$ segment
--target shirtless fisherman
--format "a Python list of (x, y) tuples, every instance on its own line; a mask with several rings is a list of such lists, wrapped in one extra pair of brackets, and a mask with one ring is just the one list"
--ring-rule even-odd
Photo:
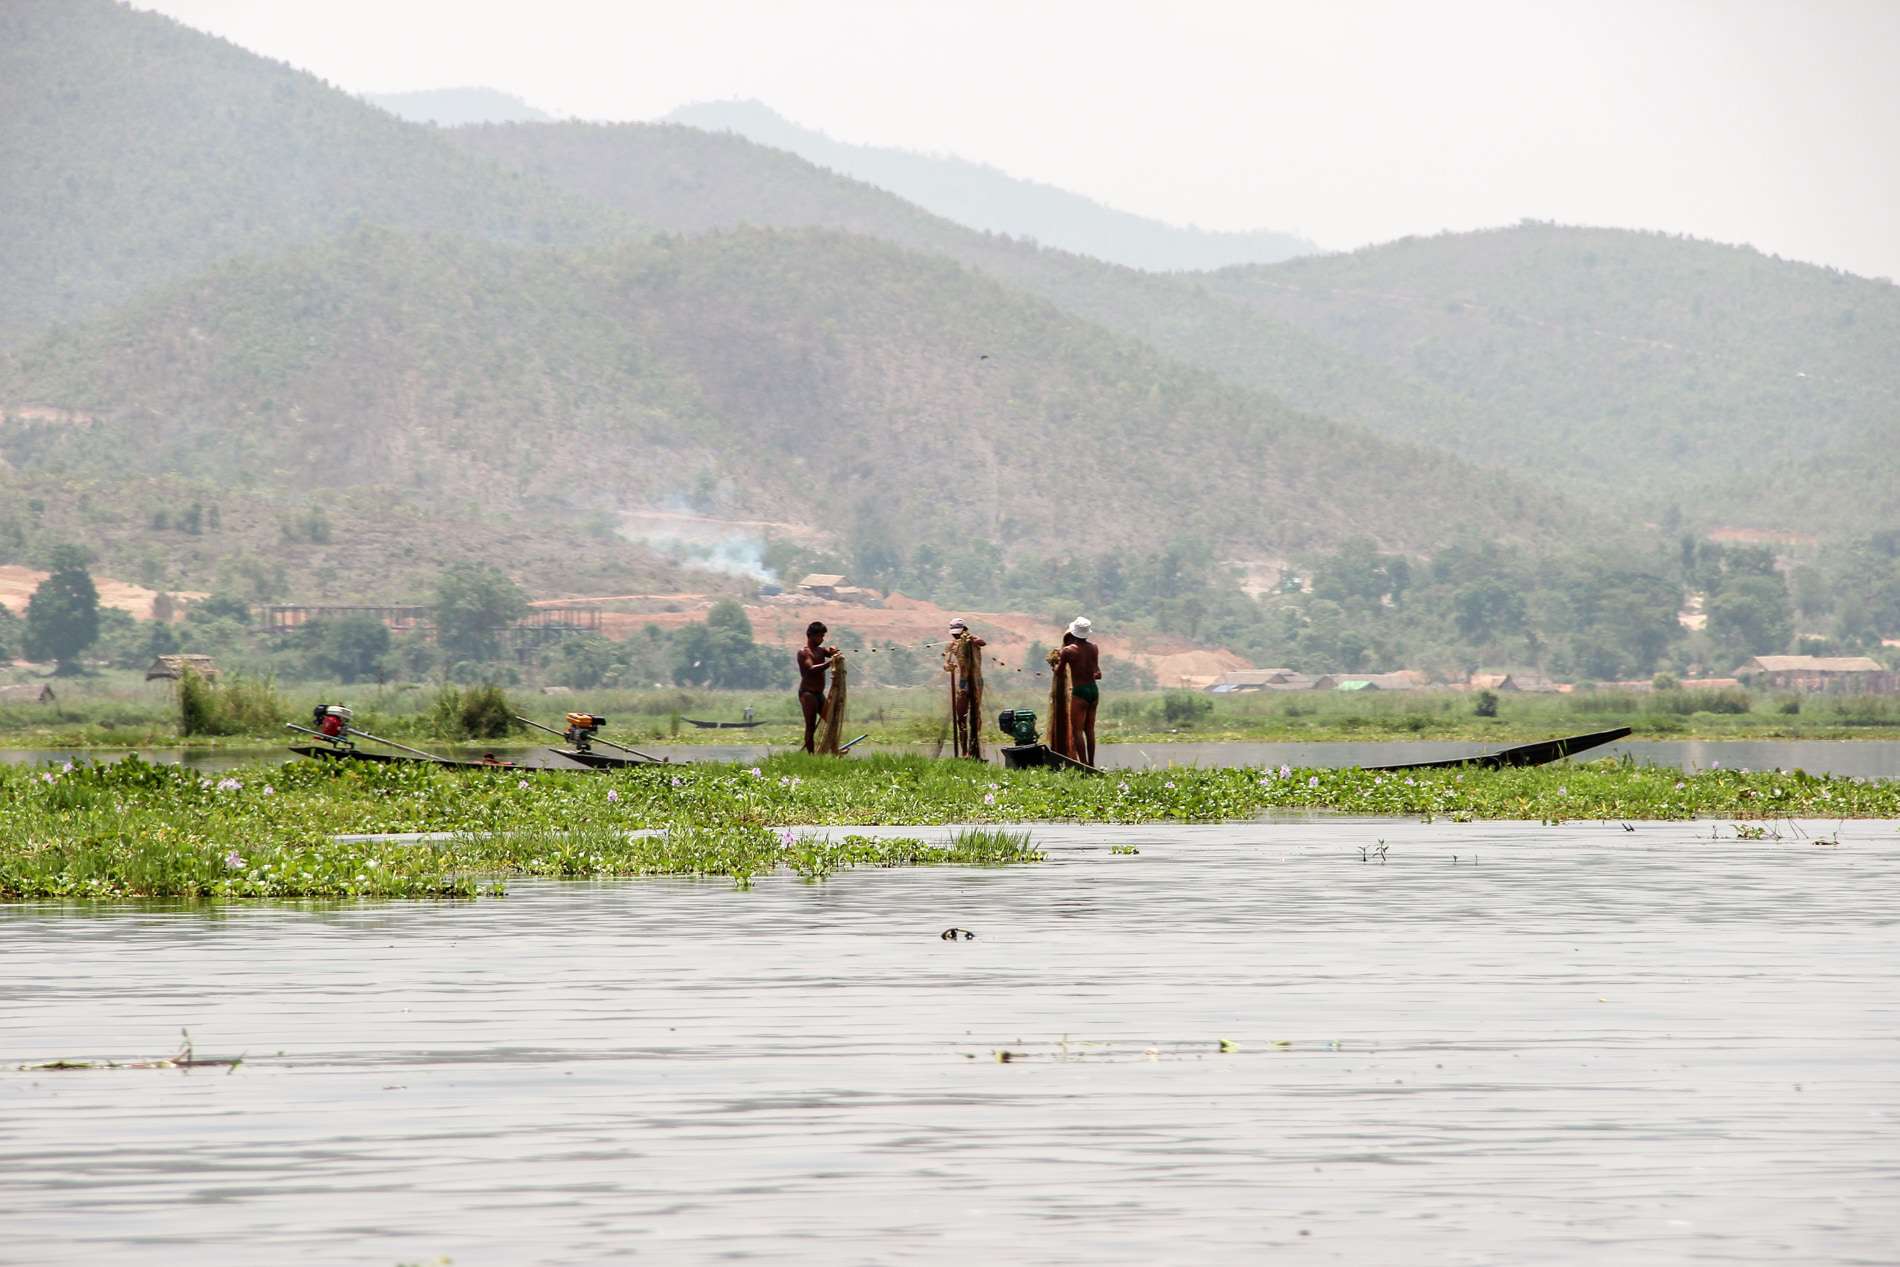
[(813, 621), (806, 630), (807, 645), (797, 652), (796, 658), (799, 675), (798, 698), (804, 717), (804, 752), (815, 753), (815, 736), (817, 725), (826, 716), (826, 672), (837, 655), (837, 648), (821, 645), (829, 629), (822, 622)]
[(1070, 756), (1093, 767), (1096, 760), (1095, 720), (1099, 701), (1099, 649), (1090, 639), (1092, 624), (1086, 617), (1077, 617), (1068, 627), (1065, 643), (1060, 652), (1060, 660), (1070, 672)]

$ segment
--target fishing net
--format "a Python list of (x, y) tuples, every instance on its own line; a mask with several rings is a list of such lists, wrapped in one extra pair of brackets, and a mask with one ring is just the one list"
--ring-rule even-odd
[(831, 755), (843, 755), (840, 749), (843, 733), (847, 696), (847, 674), (845, 657), (840, 653), (831, 659), (831, 683), (827, 697), (826, 714), (818, 752)]
[(1065, 756), (1072, 756), (1070, 701), (1070, 669), (1058, 650), (1052, 650), (1047, 657), (1051, 670), (1049, 736), (1048, 747), (1055, 752)]
[(950, 697), (955, 756), (981, 758), (982, 706), (983, 685), (981, 649), (973, 638), (966, 634), (956, 634), (945, 649), (944, 662), (950, 678)]

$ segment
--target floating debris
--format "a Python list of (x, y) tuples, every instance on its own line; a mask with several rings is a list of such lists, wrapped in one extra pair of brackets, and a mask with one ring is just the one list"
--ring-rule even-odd
[(188, 1030), (181, 1030), (181, 1046), (178, 1052), (169, 1058), (129, 1061), (96, 1061), (63, 1059), (46, 1062), (22, 1064), (16, 1067), (21, 1072), (94, 1070), (224, 1068), (228, 1072), (233, 1071), (242, 1064), (244, 1057), (228, 1058), (197, 1058)]

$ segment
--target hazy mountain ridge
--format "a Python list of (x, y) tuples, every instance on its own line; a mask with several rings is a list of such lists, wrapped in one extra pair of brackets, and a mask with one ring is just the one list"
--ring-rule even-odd
[(428, 129), (405, 123), (310, 76), (159, 16), (102, 0), (11, 0), (0, 8), (0, 257), (0, 343), (20, 340), (47, 323), (99, 314), (149, 286), (187, 275), (239, 251), (267, 251), (372, 223), (534, 244), (598, 240), (626, 230), (619, 218), (472, 159)]
[(957, 157), (840, 142), (816, 130), (798, 126), (756, 100), (694, 103), (671, 111), (664, 120), (710, 131), (734, 133), (891, 192), (931, 212), (978, 231), (1023, 236), (1056, 248), (1132, 267), (1157, 271), (1202, 270), (1249, 262), (1267, 263), (1309, 253), (1318, 247), (1299, 235), (1272, 231), (1228, 232), (1173, 225), (1106, 206), (1086, 196)]
[(472, 124), (518, 122), (551, 122), (555, 117), (533, 106), (518, 96), (488, 87), (472, 86), (375, 94), (365, 94), (364, 100), (408, 121), (450, 127)]
[(692, 233), (735, 223), (824, 224), (947, 255), (1173, 356), (1306, 410), (1584, 495), (1632, 516), (1662, 519), (1673, 505), (1690, 525), (1858, 532), (1893, 522), (1899, 481), (1886, 439), (1900, 422), (1895, 400), (1895, 287), (1732, 248), (1652, 234), (1543, 225), (1427, 239), (1209, 274), (1158, 276), (955, 226), (875, 189), (734, 136), (660, 125), (569, 125), (458, 129), (456, 142), (665, 228)]
[(1879, 527), (1900, 519), (1900, 465), (1892, 446), (1900, 421), (1900, 287), (1735, 247), (1656, 233), (1526, 223), (1515, 228), (1409, 239), (1356, 252), (1220, 273), (1207, 286), (1388, 370), (1458, 396), (1477, 420), (1446, 427), (1445, 415), (1422, 417), (1421, 440), (1466, 451), (1481, 443), (1500, 464), (1565, 476), (1604, 495), (1633, 492), (1656, 514), (1673, 503), (1695, 520), (1786, 527), (1823, 522)]

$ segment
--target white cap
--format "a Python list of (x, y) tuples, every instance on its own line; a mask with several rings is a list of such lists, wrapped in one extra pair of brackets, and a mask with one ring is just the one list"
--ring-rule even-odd
[(1078, 616), (1068, 625), (1068, 633), (1079, 639), (1087, 639), (1092, 631), (1092, 625), (1089, 618)]
[(951, 621), (948, 627), (952, 630), (967, 630), (968, 626), (964, 620), (958, 618)]

